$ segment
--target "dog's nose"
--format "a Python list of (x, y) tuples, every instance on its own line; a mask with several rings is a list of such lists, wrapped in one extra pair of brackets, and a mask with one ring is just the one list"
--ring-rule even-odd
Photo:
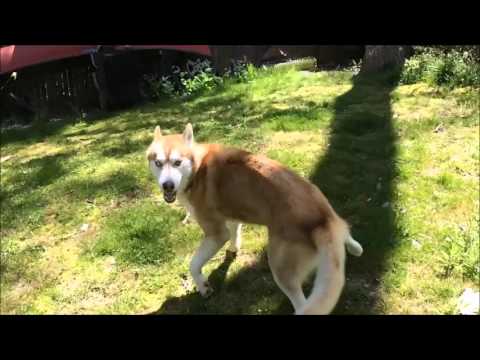
[(170, 192), (174, 190), (174, 183), (171, 181), (166, 181), (166, 182), (162, 184), (162, 186), (164, 190), (165, 191)]

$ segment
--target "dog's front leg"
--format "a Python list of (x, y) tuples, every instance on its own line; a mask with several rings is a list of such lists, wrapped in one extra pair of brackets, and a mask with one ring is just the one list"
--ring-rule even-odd
[(241, 236), (242, 224), (237, 222), (227, 222), (227, 226), (230, 232), (230, 238), (231, 242), (230, 245), (227, 250), (228, 251), (236, 254), (240, 250), (241, 242)]
[(205, 264), (219, 251), (228, 239), (228, 235), (224, 234), (213, 236), (206, 236), (202, 242), (200, 246), (196, 251), (191, 261), (190, 266), (190, 271), (196, 286), (201, 295), (205, 297), (209, 296), (213, 291), (207, 280), (202, 273), (202, 269)]
[(191, 213), (187, 210), (185, 218), (182, 220), (182, 224), (185, 225), (189, 222), (190, 214)]

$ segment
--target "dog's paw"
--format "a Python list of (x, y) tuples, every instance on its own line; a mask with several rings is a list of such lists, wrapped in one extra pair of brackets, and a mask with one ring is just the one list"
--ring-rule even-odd
[(198, 289), (202, 297), (206, 298), (210, 297), (213, 293), (213, 289), (209, 283), (208, 281), (205, 281), (202, 286)]

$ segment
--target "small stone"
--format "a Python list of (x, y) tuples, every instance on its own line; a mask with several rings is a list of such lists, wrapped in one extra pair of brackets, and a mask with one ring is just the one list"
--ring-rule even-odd
[(441, 124), (439, 125), (434, 129), (434, 133), (436, 133), (443, 132), (445, 129), (443, 125)]
[(412, 246), (416, 249), (420, 249), (422, 247), (421, 243), (414, 239), (412, 241)]
[(113, 208), (118, 208), (120, 205), (121, 204), (120, 201), (116, 200), (114, 200), (112, 199), (110, 203), (110, 207)]
[(461, 315), (474, 315), (479, 314), (480, 302), (480, 293), (473, 290), (474, 289), (467, 288), (460, 297), (458, 301), (458, 309)]
[(82, 224), (81, 229), (80, 227), (80, 231), (84, 232), (88, 230), (90, 226), (89, 224)]

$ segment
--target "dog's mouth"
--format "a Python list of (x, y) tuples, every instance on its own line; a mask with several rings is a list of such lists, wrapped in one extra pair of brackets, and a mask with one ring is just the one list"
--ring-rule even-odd
[(176, 191), (172, 191), (170, 192), (164, 192), (164, 200), (168, 203), (173, 203), (176, 199)]

